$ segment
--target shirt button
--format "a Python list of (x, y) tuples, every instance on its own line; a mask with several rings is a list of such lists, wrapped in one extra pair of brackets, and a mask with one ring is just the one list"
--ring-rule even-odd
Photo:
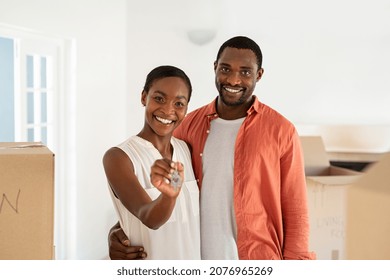
[(203, 155), (203, 153), (200, 153), (201, 158)]
[(207, 130), (206, 133), (209, 133), (210, 131), (211, 130)]

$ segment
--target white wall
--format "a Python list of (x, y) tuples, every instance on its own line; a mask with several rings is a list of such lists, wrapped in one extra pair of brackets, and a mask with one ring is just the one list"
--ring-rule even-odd
[[(75, 191), (69, 199), (70, 216), (66, 217), (68, 237), (65, 246), (60, 248), (59, 258), (82, 259), (100, 259), (106, 257), (108, 228), (115, 222), (115, 216), (107, 191), (101, 158), (105, 150), (139, 131), (143, 123), (143, 110), (140, 103), (140, 95), (146, 75), (153, 67), (162, 64), (172, 64), (183, 68), (192, 79), (194, 90), (190, 110), (206, 103), (216, 96), (214, 82), (213, 63), (219, 46), (227, 39), (235, 35), (247, 35), (256, 40), (263, 49), (265, 74), (258, 85), (256, 93), (262, 101), (278, 110), (296, 124), (302, 132), (318, 131), (318, 125), (360, 125), (390, 127), (390, 84), (387, 79), (390, 75), (390, 3), (386, 0), (360, 1), (344, 0), (314, 1), (304, 0), (292, 1), (232, 0), (198, 1), (168, 0), (164, 1), (102, 0), (0, 0), (0, 22), (25, 27), (75, 40), (77, 52), (75, 138), (75, 159), (73, 168), (76, 176), (72, 187)], [(188, 40), (187, 30), (210, 28), (218, 31), (214, 40), (204, 45), (195, 45)], [(378, 140), (390, 142), (390, 133), (383, 133), (387, 138)], [(373, 135), (367, 137), (382, 137)]]

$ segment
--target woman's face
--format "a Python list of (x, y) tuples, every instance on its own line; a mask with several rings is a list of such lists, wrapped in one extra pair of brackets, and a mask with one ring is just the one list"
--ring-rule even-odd
[(188, 107), (189, 89), (186, 83), (180, 77), (166, 77), (154, 81), (148, 92), (143, 91), (141, 101), (144, 106), (145, 104), (145, 125), (149, 126), (153, 132), (160, 136), (171, 135), (174, 129), (179, 125), (186, 115)]

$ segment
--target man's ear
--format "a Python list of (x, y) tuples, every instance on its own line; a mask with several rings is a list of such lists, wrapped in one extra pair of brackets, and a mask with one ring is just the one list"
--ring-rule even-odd
[(147, 94), (146, 91), (143, 90), (141, 94), (141, 102), (143, 106), (147, 106), (146, 105)]
[(264, 69), (262, 68), (260, 68), (259, 72), (258, 70), (256, 81), (259, 81), (261, 78), (264, 72)]

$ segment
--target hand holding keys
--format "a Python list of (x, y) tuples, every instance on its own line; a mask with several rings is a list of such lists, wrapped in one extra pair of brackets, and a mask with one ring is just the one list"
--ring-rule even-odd
[(184, 167), (182, 163), (178, 162), (174, 162), (168, 159), (160, 159), (156, 160), (151, 169), (151, 183), (158, 189), (163, 193), (171, 197), (176, 197), (179, 192), (184, 180)]

